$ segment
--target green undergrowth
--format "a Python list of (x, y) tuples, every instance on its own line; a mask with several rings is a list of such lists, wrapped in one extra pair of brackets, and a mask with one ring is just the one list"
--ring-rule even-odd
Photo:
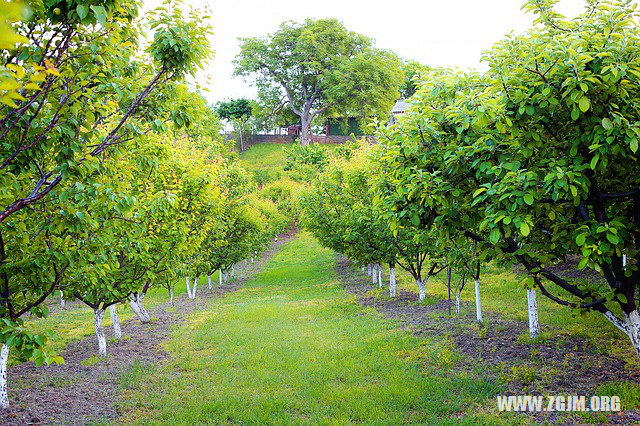
[(460, 358), (447, 338), (419, 338), (371, 309), (360, 306), (341, 289), (334, 272), (335, 254), (324, 249), (306, 232), (283, 247), (268, 263), (263, 271), (238, 291), (209, 301), (206, 309), (189, 315), (185, 324), (177, 328), (164, 346), (172, 357), (157, 370), (142, 376), (118, 396), (122, 423), (163, 424), (338, 424), (361, 423), (391, 424), (406, 423), (493, 423), (498, 419), (484, 412), (484, 407), (494, 407), (493, 396), (501, 391), (500, 387), (479, 373), (464, 373), (455, 367)]

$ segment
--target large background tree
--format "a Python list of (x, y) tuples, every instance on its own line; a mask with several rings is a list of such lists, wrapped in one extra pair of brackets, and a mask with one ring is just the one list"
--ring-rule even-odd
[(398, 88), (403, 78), (399, 60), (393, 53), (372, 47), (372, 40), (362, 35), (349, 31), (336, 19), (307, 19), (302, 24), (285, 21), (275, 33), (259, 38), (246, 38), (241, 40), (241, 51), (235, 60), (235, 74), (246, 76), (255, 76), (258, 88), (278, 88), (288, 100), (293, 110), (300, 118), (302, 129), (301, 143), (305, 145), (310, 142), (310, 124), (320, 114), (327, 114), (365, 118), (387, 116), (394, 102), (399, 96)]

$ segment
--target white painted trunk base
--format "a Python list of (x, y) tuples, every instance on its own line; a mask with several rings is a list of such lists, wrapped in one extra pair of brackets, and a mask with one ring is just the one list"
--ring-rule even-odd
[(460, 300), (461, 292), (455, 292), (455, 303), (456, 315), (459, 315), (460, 313)]
[(427, 278), (423, 279), (425, 280), (419, 281), (421, 280), (416, 280), (416, 283), (418, 287), (419, 293), (419, 300), (423, 302), (426, 296), (426, 286)]
[(382, 268), (381, 264), (377, 264), (378, 280), (379, 289), (383, 287), (382, 272)]
[(142, 300), (144, 296), (142, 296), (136, 293), (130, 297), (129, 304), (136, 316), (142, 323), (148, 323), (151, 321), (150, 317), (148, 313), (142, 304)]
[(478, 279), (474, 279), (475, 283), (475, 290), (476, 310), (476, 314), (477, 320), (480, 324), (482, 321), (482, 310), (480, 292), (480, 283)]
[(377, 265), (375, 264), (373, 264), (371, 269), (371, 273), (372, 283), (373, 285), (377, 284), (378, 273), (377, 272)]
[(211, 275), (207, 275), (208, 285), (208, 289), (211, 290), (213, 289)]
[(222, 286), (223, 284), (223, 272), (221, 268), (219, 271), (219, 286)]
[(395, 266), (390, 266), (389, 279), (390, 298), (391, 297), (396, 297), (397, 295), (396, 281)]
[(369, 264), (367, 266), (367, 273), (370, 277), (372, 274), (372, 266), (373, 265)]
[(113, 324), (115, 339), (120, 340), (122, 336), (121, 328), (118, 317), (115, 305), (111, 305), (109, 308), (110, 317), (112, 321), (112, 326)]
[(106, 356), (106, 341), (102, 324), (104, 316), (104, 309), (94, 309), (94, 321), (96, 334), (98, 342), (99, 356)]
[(199, 279), (199, 275), (196, 275), (194, 279), (193, 286), (191, 292), (191, 299), (193, 299), (194, 300), (196, 296), (196, 292)]
[(538, 317), (538, 313), (537, 298), (535, 289), (531, 289), (527, 288), (528, 313), (530, 338), (534, 338), (538, 336), (540, 332), (540, 329)]
[(186, 289), (188, 294), (188, 298), (191, 299), (192, 299), (192, 295), (190, 281), (189, 275), (185, 277), (186, 285)]
[(173, 288), (171, 285), (169, 288), (170, 302), (171, 306), (175, 305), (174, 304), (174, 295)]
[(628, 329), (627, 334), (630, 340), (638, 358), (640, 358), (640, 314), (637, 309), (628, 314), (624, 312), (624, 318)]
[(62, 291), (60, 291), (60, 305), (61, 309), (65, 309), (65, 303), (64, 296)]
[(8, 390), (7, 377), (7, 367), (9, 350), (9, 346), (3, 343), (0, 349), (0, 409), (7, 409), (9, 406)]

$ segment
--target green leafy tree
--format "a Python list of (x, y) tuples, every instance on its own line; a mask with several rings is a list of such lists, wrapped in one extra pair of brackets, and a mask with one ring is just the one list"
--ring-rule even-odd
[(398, 87), (402, 78), (399, 61), (395, 55), (387, 51), (373, 48), (371, 40), (359, 34), (349, 31), (336, 19), (307, 19), (302, 23), (284, 22), (275, 33), (262, 38), (247, 38), (241, 40), (241, 51), (235, 60), (235, 74), (247, 76), (255, 76), (258, 87), (263, 90), (276, 89), (287, 99), (294, 113), (299, 117), (302, 127), (301, 143), (306, 146), (310, 141), (310, 125), (319, 114), (326, 114), (347, 116), (352, 115), (363, 118), (380, 117), (386, 118), (394, 102), (398, 97)]
[[(185, 17), (179, 7), (167, 6), (149, 14), (149, 22), (154, 31), (154, 38), (146, 50), (155, 60), (149, 59), (139, 43), (138, 3), (123, 0), (102, 2), (31, 2), (31, 16), (15, 24), (14, 30), (21, 37), (18, 43), (0, 51), (3, 81), (13, 81), (1, 95), (0, 120), (0, 235), (1, 317), (4, 323), (0, 367), (4, 371), (9, 345), (35, 358), (38, 363), (56, 361), (42, 350), (45, 340), (42, 336), (28, 332), (21, 318), (27, 311), (42, 316), (47, 310), (40, 305), (65, 279), (65, 275), (75, 264), (74, 245), (91, 237), (92, 225), (82, 221), (100, 182), (104, 167), (118, 167), (110, 159), (108, 151), (160, 126), (149, 95), (158, 87), (192, 73), (209, 55), (208, 26), (201, 24), (201, 17), (195, 10)], [(0, 383), (0, 406), (8, 406), (6, 383)], [(69, 228), (69, 214), (74, 214), (79, 221)]]
[(234, 123), (234, 128), (239, 133), (240, 139), (240, 145), (241, 151), (244, 151), (244, 135), (246, 128), (247, 121), (251, 118), (253, 110), (252, 102), (244, 98), (237, 99), (233, 99), (228, 101), (218, 103), (216, 110), (220, 118)]

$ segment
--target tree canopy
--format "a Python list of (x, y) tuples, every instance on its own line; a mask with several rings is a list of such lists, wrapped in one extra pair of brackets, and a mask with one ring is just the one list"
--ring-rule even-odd
[(302, 145), (310, 142), (310, 127), (313, 120), (321, 114), (368, 118), (377, 117), (386, 119), (393, 104), (399, 97), (398, 88), (403, 77), (398, 58), (392, 52), (374, 48), (371, 39), (346, 29), (340, 22), (334, 19), (307, 19), (302, 23), (284, 22), (275, 33), (261, 38), (241, 38), (241, 51), (234, 61), (236, 74), (255, 77), (258, 88), (277, 89), (288, 101), (293, 111), (300, 119), (302, 127)]

